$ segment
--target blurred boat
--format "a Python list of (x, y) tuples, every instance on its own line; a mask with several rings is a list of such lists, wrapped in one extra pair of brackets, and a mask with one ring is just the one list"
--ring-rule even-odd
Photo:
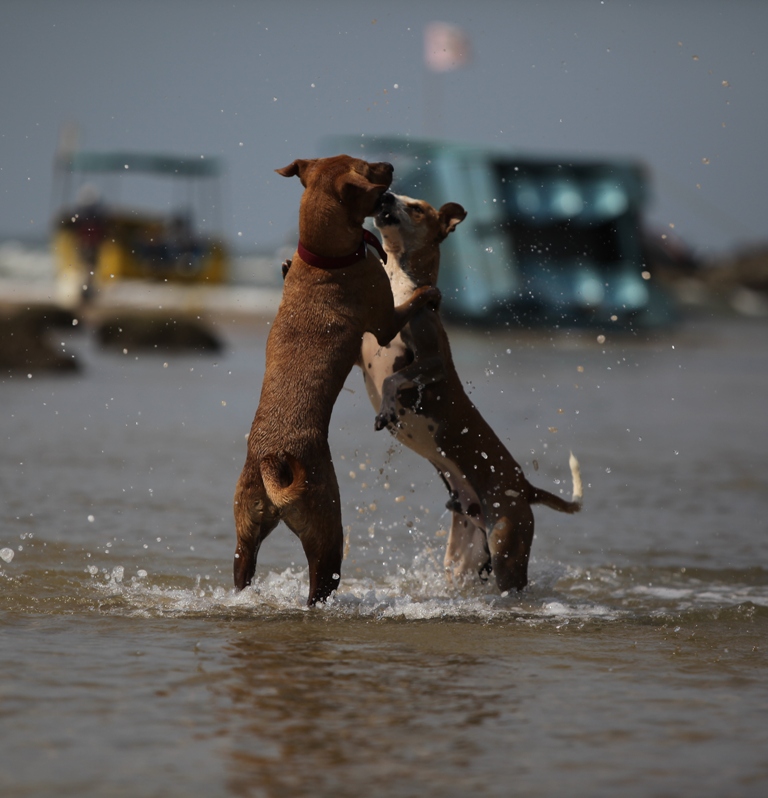
[(86, 296), (96, 287), (113, 281), (137, 279), (183, 283), (222, 284), (228, 277), (228, 251), (212, 220), (220, 207), (219, 182), (222, 170), (218, 160), (205, 157), (184, 157), (151, 153), (74, 151), (58, 153), (55, 161), (54, 191), (58, 198), (52, 233), (52, 246), (58, 280), (78, 285)]
[(440, 277), (444, 313), (455, 318), (482, 323), (543, 323), (561, 325), (590, 324), (646, 328), (667, 323), (675, 316), (672, 300), (662, 287), (649, 280), (643, 216), (648, 194), (646, 170), (634, 161), (613, 159), (583, 160), (555, 157), (540, 157), (481, 147), (399, 137), (329, 137), (320, 144), (324, 155), (342, 151), (371, 160), (389, 160), (395, 165), (394, 192), (425, 199), (438, 207), (449, 200), (461, 203), (469, 213), (466, 221), (442, 245)]

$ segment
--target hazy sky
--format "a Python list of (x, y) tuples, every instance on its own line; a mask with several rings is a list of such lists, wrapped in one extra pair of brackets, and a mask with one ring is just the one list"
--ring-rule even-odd
[[(316, 156), (319, 137), (329, 134), (422, 134), (436, 130), (448, 139), (547, 155), (622, 155), (640, 159), (650, 166), (654, 180), (650, 218), (656, 227), (673, 230), (702, 254), (765, 241), (768, 174), (768, 2), (736, 0), (545, 0), (381, 1), (351, 0), (0, 0), (0, 236), (45, 237), (51, 212), (52, 160), (62, 126), (72, 121), (80, 127), (82, 146), (97, 149), (133, 149), (222, 155), (228, 168), (224, 222), (232, 242), (246, 248), (280, 245), (294, 237), (300, 185), (272, 172), (295, 158)], [(471, 62), (465, 68), (438, 76), (426, 74), (423, 56), (423, 28), (431, 20), (449, 21), (463, 27), (471, 41)], [(437, 203), (462, 197), (438, 197)]]

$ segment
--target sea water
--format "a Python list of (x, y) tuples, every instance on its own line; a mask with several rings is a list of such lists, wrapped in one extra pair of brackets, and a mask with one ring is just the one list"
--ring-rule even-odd
[(237, 594), (232, 589), (234, 538), (231, 502), (259, 392), (268, 324), (219, 319), (216, 328), (229, 344), (225, 354), (192, 356), (97, 350), (85, 324), (51, 339), (84, 365), (79, 376), (23, 374), (0, 378), (0, 793), (5, 796), (255, 796), (329, 794), (341, 796), (761, 795), (768, 790), (768, 478), (766, 470), (768, 363), (764, 320), (700, 318), (654, 335), (557, 331), (450, 331), (455, 360), (466, 389), (535, 485), (570, 495), (569, 450), (579, 456), (585, 487), (583, 512), (572, 517), (538, 507), (528, 588), (502, 596), (491, 582), (447, 583), (441, 566), (449, 519), (444, 488), (429, 465), (373, 426), (373, 414), (358, 371), (352, 372), (334, 410), (330, 438), (341, 490), (347, 551), (339, 591), (325, 606), (307, 610), (307, 567), (298, 541), (281, 525), (262, 546), (254, 587)]

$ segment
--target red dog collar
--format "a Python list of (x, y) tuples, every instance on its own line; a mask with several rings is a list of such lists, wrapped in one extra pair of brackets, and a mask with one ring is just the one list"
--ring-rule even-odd
[(350, 266), (366, 257), (366, 246), (370, 245), (374, 247), (383, 262), (387, 263), (387, 256), (378, 238), (368, 230), (364, 230), (362, 241), (356, 251), (350, 255), (339, 257), (325, 257), (316, 255), (305, 248), (300, 240), (297, 247), (298, 256), (308, 264), (318, 268), (329, 269), (338, 269)]

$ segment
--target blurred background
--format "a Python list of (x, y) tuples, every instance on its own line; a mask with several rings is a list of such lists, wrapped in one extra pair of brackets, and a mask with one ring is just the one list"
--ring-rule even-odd
[[(0, 32), (0, 90), (4, 107), (0, 155), (2, 174), (0, 235), (39, 239), (48, 234), (53, 156), (65, 125), (77, 125), (83, 146), (98, 149), (147, 149), (223, 156), (230, 172), (229, 208), (224, 213), (225, 229), (244, 249), (280, 244), (294, 225), (296, 199), (271, 171), (295, 158), (316, 154), (318, 137), (329, 133), (433, 135), (536, 152), (632, 156), (645, 160), (658, 183), (651, 218), (657, 226), (670, 226), (700, 251), (711, 252), (763, 240), (762, 202), (766, 175), (763, 135), (768, 117), (762, 89), (767, 68), (768, 7), (759, 2), (689, 1), (632, 3), (622, 1), (425, 3), (331, 0), (327, 3), (170, 0), (128, 3), (91, 0), (4, 0)], [(437, 18), (461, 27), (470, 46), (464, 61), (446, 73), (430, 72), (424, 56), (424, 28)]]
[[(312, 157), (325, 134), (432, 136), (547, 154), (631, 156), (643, 160), (652, 170), (655, 189), (649, 217), (654, 226), (673, 230), (698, 251), (708, 254), (765, 240), (763, 199), (768, 173), (763, 134), (768, 124), (763, 82), (768, 71), (768, 9), (762, 2), (702, 0), (633, 3), (616, 0), (572, 2), (369, 2), (365, 0), (292, 1), (138, 0), (129, 3), (92, 0), (4, 0), (0, 30), (0, 93), (4, 110), (0, 146), (0, 236), (44, 240), (50, 228), (53, 157), (65, 126), (76, 125), (82, 147), (221, 155), (230, 174), (223, 229), (244, 250), (281, 245), (295, 227), (297, 193), (271, 171), (298, 157)], [(468, 39), (466, 58), (449, 71), (437, 73), (425, 63), (424, 30), (435, 19), (458, 25)]]
[[(299, 188), (272, 171), (296, 158), (330, 154), (341, 145), (366, 157), (371, 136), (387, 138), (381, 154), (397, 160), (397, 150), (425, 140), (437, 147), (422, 156), (422, 166), (449, 143), (500, 153), (508, 172), (522, 162), (557, 169), (580, 161), (592, 165), (631, 164), (643, 178), (631, 256), (622, 255), (636, 282), (634, 302), (644, 302), (640, 276), (672, 276), (686, 301), (701, 295), (690, 279), (699, 267), (726, 266), (729, 304), (754, 315), (766, 312), (763, 195), (768, 176), (763, 139), (768, 120), (763, 87), (768, 68), (768, 8), (761, 2), (703, 0), (633, 3), (620, 0), (477, 2), (309, 2), (166, 0), (159, 2), (4, 0), (0, 30), (0, 92), (4, 116), (0, 133), (0, 277), (44, 278), (54, 267), (47, 249), (56, 220), (83, 223), (73, 203), (106, 198), (91, 186), (92, 172), (69, 180), (77, 153), (114, 155), (112, 182), (123, 187), (125, 173), (142, 172), (127, 156), (159, 154), (215, 167), (218, 183), (194, 218), (209, 242), (214, 234), (227, 265), (211, 264), (203, 279), (279, 285), (279, 259), (295, 245)], [(475, 268), (465, 246), (472, 245), (479, 261), (500, 249), (476, 236), (484, 205), (507, 200), (496, 194), (501, 165), (485, 160), (497, 186), (447, 197), (439, 184), (430, 202), (463, 201), (471, 215), (454, 239), (465, 247), (460, 269)], [(178, 239), (190, 208), (184, 193), (183, 212), (148, 178), (146, 186), (123, 188), (168, 215), (164, 222)], [(465, 311), (479, 318), (499, 297), (482, 294)], [(596, 273), (588, 269), (575, 292), (593, 293)], [(534, 290), (524, 272), (513, 291)], [(72, 241), (57, 248), (72, 265)], [(549, 233), (537, 232), (530, 248), (541, 247)], [(139, 268), (123, 264), (125, 277)], [(115, 274), (114, 258), (103, 270)]]

